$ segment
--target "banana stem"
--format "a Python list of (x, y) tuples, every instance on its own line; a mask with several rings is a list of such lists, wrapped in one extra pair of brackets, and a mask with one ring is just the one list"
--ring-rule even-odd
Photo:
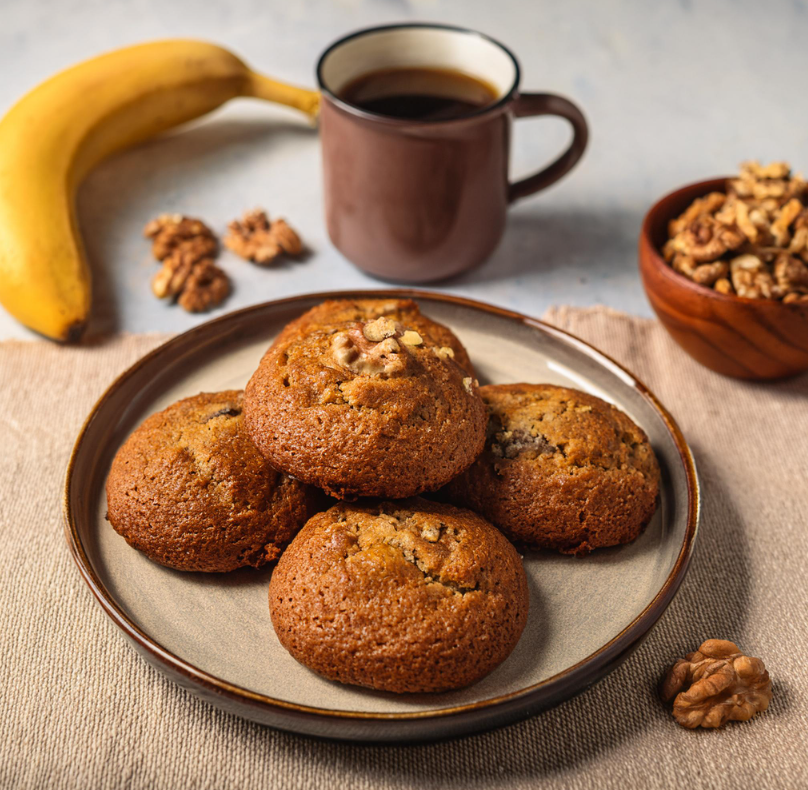
[(311, 120), (315, 122), (319, 112), (320, 100), (320, 95), (319, 91), (302, 88), (277, 81), (263, 75), (251, 71), (244, 85), (243, 95), (279, 103), (299, 110), (310, 116)]

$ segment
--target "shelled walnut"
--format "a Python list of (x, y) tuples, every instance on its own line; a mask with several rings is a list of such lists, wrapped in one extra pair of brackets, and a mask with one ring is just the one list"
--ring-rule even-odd
[[(407, 369), (409, 361), (406, 349), (398, 341), (403, 332), (389, 319), (381, 318), (365, 324), (359, 324), (346, 331), (335, 333), (332, 342), (332, 353), (337, 364), (359, 375), (372, 376), (389, 376), (402, 373)], [(386, 334), (382, 337), (373, 327), (381, 322), (387, 322), (393, 325), (393, 334)]]
[(188, 312), (203, 312), (221, 303), (230, 293), (230, 281), (225, 272), (217, 266), (209, 259), (202, 259), (192, 270), (178, 299), (178, 303)]
[[(162, 263), (162, 267), (152, 280), (152, 290), (157, 297), (175, 299), (179, 305), (189, 312), (200, 312), (220, 304), (231, 292), (230, 280), (225, 271), (215, 265), (214, 260), (219, 251), (218, 240), (213, 231), (201, 220), (180, 214), (163, 214), (148, 223), (144, 229), (144, 235), (152, 241), (152, 251), (155, 258)], [(245, 212), (241, 221), (230, 222), (224, 242), (226, 247), (242, 257), (263, 265), (272, 262), (280, 255), (299, 256), (303, 251), (303, 245), (297, 233), (281, 218), (271, 222), (263, 210)]]
[(212, 230), (201, 220), (177, 214), (164, 214), (145, 225), (144, 235), (152, 240), (152, 251), (155, 258), (162, 263), (162, 267), (152, 280), (152, 291), (159, 298), (176, 299), (179, 305), (189, 312), (200, 312), (220, 304), (230, 292), (230, 283), (226, 273), (214, 264), (213, 259), (218, 254), (218, 242)]
[(673, 700), (673, 716), (680, 725), (691, 730), (697, 727), (713, 728), (722, 727), (728, 720), (744, 721), (767, 709), (772, 697), (771, 682), (762, 660), (742, 654), (737, 645), (730, 641), (711, 639), (702, 643), (698, 650), (677, 661), (668, 672), (660, 687), (660, 696), (665, 703)]
[(727, 180), (727, 193), (715, 192), (697, 199), (678, 217), (669, 222), (669, 238), (663, 248), (663, 257), (675, 271), (701, 285), (712, 288), (720, 293), (756, 299), (776, 299), (788, 303), (808, 301), (808, 186), (801, 176), (792, 174), (787, 163), (778, 162), (763, 166), (753, 161), (742, 164), (739, 177)]
[(218, 243), (213, 232), (205, 223), (200, 220), (179, 214), (162, 214), (147, 224), (144, 229), (144, 236), (152, 240), (152, 252), (156, 260), (162, 261), (178, 248), (182, 248), (199, 259), (215, 257), (218, 250)]
[(334, 334), (331, 349), (334, 361), (339, 365), (346, 368), (359, 375), (376, 376), (403, 375), (413, 370), (413, 357), (424, 343), (424, 339), (418, 331), (406, 327), (386, 316), (382, 316), (362, 323), (357, 323), (348, 329)]
[(303, 253), (303, 245), (297, 233), (282, 218), (270, 222), (266, 212), (260, 209), (244, 212), (242, 219), (233, 221), (228, 224), (228, 232), (223, 241), (226, 247), (241, 257), (261, 265), (268, 265), (284, 254), (294, 257)]

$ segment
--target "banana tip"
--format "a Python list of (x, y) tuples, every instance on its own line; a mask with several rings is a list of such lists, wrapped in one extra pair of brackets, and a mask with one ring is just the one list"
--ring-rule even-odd
[(74, 344), (79, 342), (86, 328), (86, 322), (82, 321), (73, 323), (68, 329), (63, 339), (66, 344)]

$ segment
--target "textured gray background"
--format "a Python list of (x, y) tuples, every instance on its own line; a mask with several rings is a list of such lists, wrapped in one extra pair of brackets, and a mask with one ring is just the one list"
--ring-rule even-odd
[[(682, 183), (731, 171), (745, 158), (782, 158), (808, 170), (808, 104), (801, 93), (808, 70), (808, 7), (805, 0), (666, 2), (564, 0), (283, 0), (0, 0), (0, 110), (54, 71), (109, 48), (156, 37), (203, 37), (226, 44), (265, 73), (311, 86), (316, 57), (330, 41), (357, 27), (402, 20), (437, 20), (474, 27), (498, 37), (515, 51), (523, 65), (523, 88), (564, 93), (583, 107), (592, 127), (591, 146), (583, 162), (564, 182), (512, 209), (507, 233), (497, 253), (481, 270), (440, 287), (539, 315), (550, 304), (605, 304), (637, 314), (651, 314), (636, 275), (635, 243), (642, 215), (654, 198)], [(196, 213), (220, 229), (241, 210), (258, 204), (289, 219), (316, 253), (309, 261), (265, 271), (227, 255), (222, 258), (237, 290), (221, 311), (304, 291), (376, 285), (342, 258), (327, 240), (322, 217), (318, 139), (293, 112), (245, 99), (223, 109), (195, 128), (120, 155), (96, 171), (81, 192), (80, 209), (97, 283), (96, 333), (113, 329), (178, 331), (205, 320), (154, 300), (147, 285), (155, 267), (140, 233), (146, 220), (165, 210)], [(566, 144), (568, 129), (562, 120), (542, 119), (516, 123), (513, 168), (515, 175), (534, 169)], [(0, 310), (0, 337), (31, 336)]]

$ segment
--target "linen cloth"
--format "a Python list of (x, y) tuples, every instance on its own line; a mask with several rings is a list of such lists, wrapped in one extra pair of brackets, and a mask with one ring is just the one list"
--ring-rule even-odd
[[(172, 683), (138, 657), (95, 602), (73, 564), (64, 540), (60, 504), (63, 475), (72, 443), (85, 416), (113, 377), (166, 337), (128, 335), (86, 348), (59, 347), (45, 342), (0, 343), (0, 787), (5, 788), (497, 788), (667, 788), (808, 788), (808, 563), (805, 549), (808, 511), (808, 376), (777, 383), (747, 383), (720, 377), (691, 361), (654, 321), (633, 318), (601, 308), (550, 311), (549, 320), (601, 347), (649, 385), (676, 417), (694, 450), (703, 487), (704, 511), (695, 556), (679, 595), (643, 645), (614, 673), (579, 696), (524, 723), (446, 743), (404, 747), (351, 745), (318, 741), (268, 729), (218, 711)], [(765, 662), (775, 685), (770, 711), (746, 723), (732, 723), (720, 731), (685, 731), (656, 697), (656, 684), (667, 666), (708, 638), (728, 638)]]

